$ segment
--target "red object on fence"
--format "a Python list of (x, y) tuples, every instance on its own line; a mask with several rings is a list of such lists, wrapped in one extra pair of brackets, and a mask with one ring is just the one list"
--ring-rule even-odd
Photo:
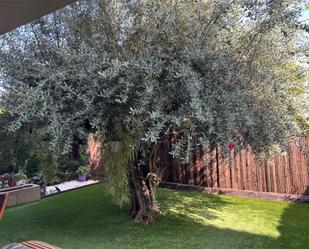
[(233, 143), (229, 143), (231, 144), (228, 144), (229, 150), (230, 150), (234, 149), (235, 145)]

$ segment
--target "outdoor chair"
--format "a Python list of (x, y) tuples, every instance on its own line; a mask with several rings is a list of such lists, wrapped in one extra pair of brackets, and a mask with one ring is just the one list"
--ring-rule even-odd
[(4, 214), (5, 209), (7, 204), (8, 198), (8, 193), (0, 193), (0, 220), (1, 220)]
[(48, 244), (44, 242), (38, 241), (25, 241), (27, 242), (17, 243), (13, 243), (5, 246), (0, 249), (61, 249), (61, 248)]
[[(27, 242), (17, 243), (13, 243), (2, 247), (1, 249), (61, 249), (61, 248), (48, 244), (44, 242), (38, 241), (25, 241)], [(0, 193), (0, 220), (1, 220), (4, 214), (5, 209), (8, 201), (8, 197), (9, 197), (8, 193)]]

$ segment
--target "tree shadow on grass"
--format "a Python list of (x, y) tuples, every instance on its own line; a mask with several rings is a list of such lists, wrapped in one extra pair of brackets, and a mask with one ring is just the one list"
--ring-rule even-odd
[[(202, 235), (207, 237), (208, 246), (203, 248), (258, 248), (281, 249), (309, 249), (309, 204), (272, 202), (260, 200), (262, 204), (259, 211), (263, 211), (263, 207), (270, 218), (269, 223), (275, 223), (278, 217), (278, 225), (273, 228), (278, 233), (278, 237), (273, 234), (267, 234), (266, 226), (263, 235), (246, 232), (237, 231), (237, 221), (235, 224), (235, 229), (223, 229), (211, 225), (212, 220), (222, 219), (219, 213), (221, 209), (230, 204), (227, 198), (223, 198), (219, 195), (209, 195), (186, 192), (181, 192), (173, 191), (172, 195), (163, 196), (163, 210), (168, 210), (169, 214), (168, 219), (182, 220), (186, 230), (194, 230), (195, 234), (198, 230)], [(275, 215), (272, 216), (272, 212), (278, 213), (279, 217)], [(243, 212), (243, 216), (252, 215)], [(267, 209), (273, 208), (272, 211)], [(248, 202), (253, 200), (248, 199)], [(223, 224), (226, 221), (222, 220)]]
[(211, 195), (199, 193), (195, 193), (180, 191), (165, 190), (160, 196), (162, 209), (164, 211), (164, 215), (160, 218), (171, 226), (165, 230), (172, 229), (170, 228), (177, 230), (176, 234), (181, 242), (176, 248), (187, 248), (232, 249), (243, 249), (247, 248), (254, 249), (271, 248), (267, 246), (272, 243), (272, 238), (266, 236), (256, 235), (251, 233), (239, 231), (231, 229), (222, 228), (212, 225), (212, 221), (216, 221), (220, 220), (223, 222), (220, 212), (226, 205), (230, 204), (228, 200), (218, 195)]
[[(15, 208), (9, 209), (4, 219), (0, 224), (0, 245), (16, 241), (18, 242), (33, 239), (42, 240), (60, 246), (65, 249), (73, 249), (83, 248), (96, 249), (106, 248), (110, 249), (135, 248), (166, 248), (185, 249), (189, 248), (214, 249), (224, 249), (237, 248), (241, 249), (282, 248), (307, 248), (305, 247), (279, 247), (289, 235), (282, 235), (277, 239), (267, 236), (263, 236), (231, 228), (222, 228), (211, 224), (221, 219), (219, 212), (229, 204), (228, 199), (215, 195), (206, 195), (181, 191), (159, 190), (159, 199), (164, 214), (157, 217), (156, 223), (152, 225), (133, 224), (127, 215), (128, 207), (121, 209), (110, 202), (109, 198), (105, 197), (102, 185), (92, 187), (71, 192), (43, 200), (39, 202)], [(298, 209), (298, 205), (292, 213), (283, 215), (286, 220), (281, 222), (279, 228), (284, 234), (289, 232), (285, 226), (290, 226), (293, 215)]]
[(219, 218), (216, 212), (222, 208), (227, 202), (218, 195), (213, 195), (197, 194), (192, 192), (178, 191), (170, 190), (166, 190), (160, 193), (160, 205), (163, 212), (167, 210), (172, 213), (179, 218), (190, 219), (197, 222), (202, 222), (206, 220), (213, 220)]

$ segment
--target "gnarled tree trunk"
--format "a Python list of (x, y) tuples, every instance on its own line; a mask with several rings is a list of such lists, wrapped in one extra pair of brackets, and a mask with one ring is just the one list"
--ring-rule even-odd
[(154, 214), (159, 212), (159, 208), (156, 202), (157, 176), (153, 173), (148, 173), (146, 177), (141, 176), (139, 172), (135, 169), (130, 170), (130, 185), (132, 197), (132, 207), (131, 214), (134, 222), (139, 223), (143, 222), (147, 224), (153, 223), (154, 219)]
[(159, 207), (156, 201), (156, 193), (157, 187), (159, 183), (159, 178), (152, 166), (152, 161), (146, 165), (141, 165), (139, 160), (137, 158), (136, 164), (129, 169), (129, 180), (130, 188), (132, 196), (132, 206), (131, 213), (132, 217), (136, 223), (144, 223), (149, 224), (154, 222), (154, 215), (160, 212)]

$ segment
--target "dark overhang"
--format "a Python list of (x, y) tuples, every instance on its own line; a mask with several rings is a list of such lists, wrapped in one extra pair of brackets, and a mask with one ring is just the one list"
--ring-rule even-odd
[(57, 10), (64, 7), (69, 4), (77, 0), (0, 0), (0, 35), (13, 30), (14, 29), (32, 21)]

